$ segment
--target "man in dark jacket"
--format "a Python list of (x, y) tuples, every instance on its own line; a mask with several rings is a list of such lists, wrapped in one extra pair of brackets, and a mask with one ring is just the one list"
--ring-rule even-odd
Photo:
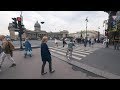
[(46, 64), (47, 61), (49, 64), (49, 72), (52, 73), (56, 70), (52, 70), (52, 61), (50, 52), (48, 47), (46, 43), (47, 43), (48, 38), (45, 36), (42, 38), (41, 49), (41, 56), (43, 64), (42, 66), (41, 75), (43, 75), (47, 73), (48, 72), (44, 72), (44, 68)]

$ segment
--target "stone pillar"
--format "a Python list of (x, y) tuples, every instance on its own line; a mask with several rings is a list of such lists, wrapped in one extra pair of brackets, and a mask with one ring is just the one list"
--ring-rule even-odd
[(12, 23), (9, 23), (8, 29), (9, 31), (11, 40), (15, 40), (16, 38), (14, 28), (12, 27)]

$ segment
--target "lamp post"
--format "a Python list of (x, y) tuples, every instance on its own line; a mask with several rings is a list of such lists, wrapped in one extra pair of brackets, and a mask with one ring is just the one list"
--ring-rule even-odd
[[(23, 50), (22, 43), (22, 36), (21, 29), (23, 28), (20, 28), (19, 36), (20, 40), (20, 50)], [(22, 24), (21, 22), (22, 25), (23, 23), (22, 12), (22, 10), (20, 16)]]
[[(42, 21), (41, 24), (42, 24), (46, 23)], [(43, 38), (43, 35), (42, 36)]]
[(41, 22), (41, 24), (44, 24), (46, 22)]
[(87, 37), (87, 26), (88, 18), (87, 16), (85, 22), (86, 20), (86, 39)]
[(100, 42), (99, 37), (100, 35), (99, 31), (100, 27), (98, 27), (98, 44)]

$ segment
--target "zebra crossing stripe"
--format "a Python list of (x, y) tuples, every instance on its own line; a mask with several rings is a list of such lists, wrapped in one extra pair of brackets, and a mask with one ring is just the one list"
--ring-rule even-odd
[(92, 53), (94, 51), (98, 49), (91, 50), (85, 49), (84, 50), (80, 48), (79, 48), (75, 51), (83, 51), (88, 53)]
[[(73, 52), (85, 54), (89, 55), (87, 54), (94, 53), (90, 51), (80, 50), (79, 48), (79, 52), (77, 49), (76, 52), (73, 48)], [(52, 47), (51, 47), (49, 48), (56, 49)], [(66, 50), (64, 49), (59, 49), (62, 50)], [(58, 49), (60, 48), (55, 48)], [(66, 47), (66, 49), (67, 49), (67, 48)]]
[(72, 51), (76, 53), (80, 53), (88, 55), (91, 53), (82, 52), (78, 51), (74, 51), (74, 50)]
[[(54, 50), (52, 50), (50, 51), (63, 55), (67, 55), (65, 53), (58, 51)], [(77, 57), (73, 55), (72, 54), (72, 58), (79, 60), (83, 59), (81, 58)]]
[(82, 49), (77, 49), (79, 50), (75, 50), (77, 51), (89, 53), (94, 53), (91, 51), (84, 50)]
[[(74, 53), (71, 54), (81, 56), (83, 57), (85, 57), (87, 56), (79, 53), (72, 52)], [(63, 52), (66, 53), (68, 51), (57, 49), (54, 48), (54, 50), (58, 50)]]

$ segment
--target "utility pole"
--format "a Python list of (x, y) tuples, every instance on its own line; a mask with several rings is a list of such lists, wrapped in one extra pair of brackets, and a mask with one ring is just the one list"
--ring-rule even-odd
[(20, 50), (23, 50), (22, 41), (23, 28), (24, 24), (23, 26), (23, 22), (22, 11), (21, 12), (20, 17), (21, 21), (20, 19), (20, 23), (19, 27), (20, 25), (19, 30), (20, 28), (19, 32), (20, 44)]
[(87, 16), (85, 22), (86, 20), (86, 39), (87, 37), (87, 26), (88, 18)]
[[(23, 50), (22, 43), (22, 32), (21, 34), (22, 29), (21, 31), (22, 28), (20, 28), (19, 36), (20, 38), (20, 49)], [(20, 16), (21, 20), (21, 24), (23, 24), (22, 19), (22, 10)]]

